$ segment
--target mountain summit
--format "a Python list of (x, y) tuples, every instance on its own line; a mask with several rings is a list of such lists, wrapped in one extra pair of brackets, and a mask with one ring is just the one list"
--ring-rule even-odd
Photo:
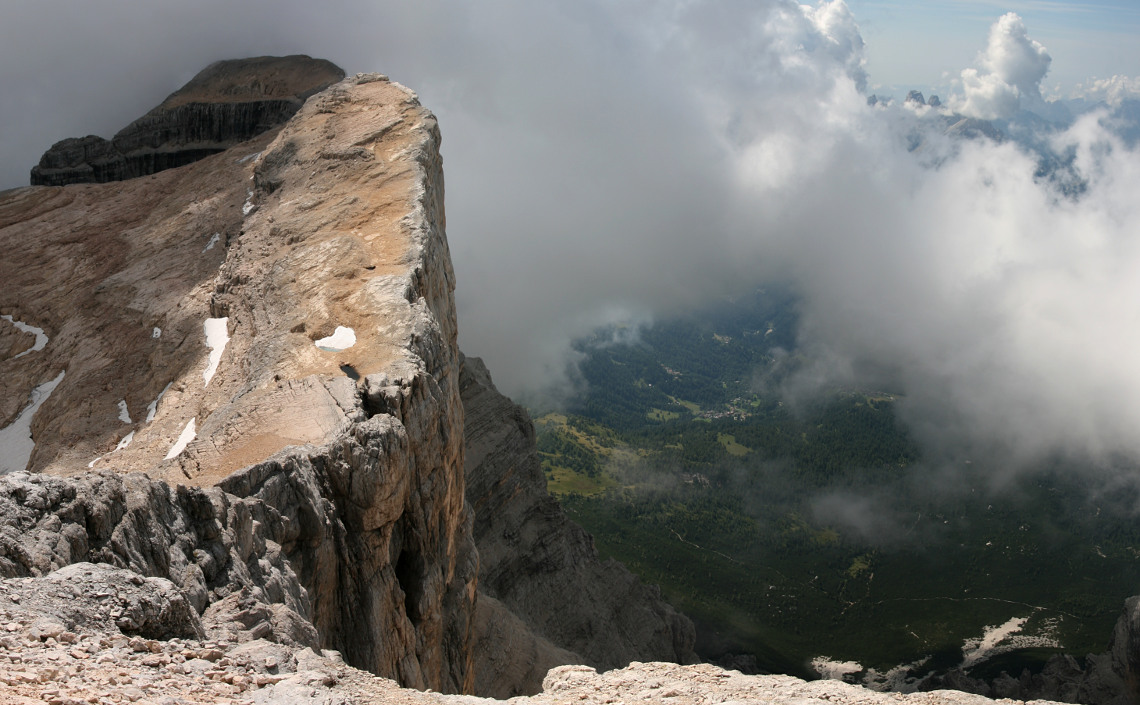
[(260, 57), (216, 62), (199, 72), (193, 79), (145, 115), (126, 127), (109, 140), (94, 135), (62, 140), (48, 150), (31, 173), (31, 185), (63, 185), (75, 183), (101, 183), (139, 177), (186, 164), (227, 149), (288, 121), (309, 97), (344, 78), (344, 71), (330, 62), (299, 55), (283, 57)]
[[(529, 417), (498, 393), (478, 360), (465, 361), (456, 344), (455, 279), (446, 237), (439, 127), (412, 91), (377, 73), (348, 77), (327, 62), (291, 57), (216, 63), (113, 140), (120, 180), (19, 188), (0, 195), (0, 454), (0, 624), (17, 637), (0, 639), (0, 653), (31, 663), (56, 643), (106, 652), (134, 688), (160, 686), (129, 657), (146, 649), (156, 663), (195, 680), (181, 663), (258, 664), (220, 684), (228, 695), (261, 689), (291, 703), (286, 674), (336, 662), (421, 689), (506, 696), (538, 692), (547, 669), (572, 662), (613, 669), (636, 660), (693, 661), (694, 626), (619, 564), (601, 562), (590, 538), (546, 495)], [(0, 682), (37, 701), (48, 683), (64, 702), (101, 683), (127, 698), (121, 681), (99, 682), (93, 669), (79, 679), (69, 651), (66, 664), (26, 680), (0, 668)], [(82, 160), (73, 173), (93, 177), (97, 165)]]

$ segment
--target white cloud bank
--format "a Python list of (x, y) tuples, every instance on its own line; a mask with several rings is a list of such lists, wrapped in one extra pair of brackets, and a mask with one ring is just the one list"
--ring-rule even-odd
[[(539, 22), (536, 42), (568, 54), (545, 73), (530, 103), (513, 73), (490, 76), (516, 90), (495, 94), (510, 111), (465, 114), (460, 133), (480, 125), (478, 145), (524, 144), (526, 160), (464, 144), (460, 159), (479, 154), (483, 177), (509, 184), (510, 221), (449, 183), (449, 223), (459, 285), (461, 343), (469, 354), (483, 355), (507, 391), (514, 394), (560, 378), (570, 338), (614, 317), (614, 311), (661, 314), (715, 300), (726, 291), (764, 281), (786, 280), (801, 294), (801, 346), (817, 364), (801, 381), (886, 385), (902, 394), (901, 412), (923, 440), (950, 448), (968, 440), (1005, 446), (1022, 460), (1060, 449), (1097, 454), (1140, 450), (1140, 326), (1140, 198), (1140, 159), (1096, 113), (1051, 138), (1055, 151), (1069, 159), (1068, 192), (1040, 173), (1040, 158), (1009, 142), (951, 139), (935, 110), (921, 116), (903, 106), (867, 106), (862, 38), (847, 6), (838, 0), (805, 7), (791, 2), (695, 1), (662, 8), (654, 4), (580, 15), (574, 41), (546, 41)], [(996, 115), (1037, 100), (1051, 58), (1015, 14), (997, 18), (975, 72), (1001, 83), (989, 98), (976, 91), (958, 99), (979, 114)], [(621, 70), (597, 70), (610, 61)]]
[[(735, 222), (763, 273), (789, 276), (803, 297), (801, 342), (819, 364), (819, 379), (860, 383), (884, 382), (903, 392), (903, 412), (924, 439), (951, 445), (969, 439), (1007, 447), (1024, 459), (1061, 449), (1101, 455), (1122, 450), (1140, 452), (1135, 430), (1140, 424), (1140, 265), (1140, 201), (1132, 196), (1140, 184), (1140, 156), (1115, 136), (1101, 114), (1089, 114), (1052, 140), (1056, 153), (1067, 154), (1085, 189), (1074, 197), (1040, 174), (1040, 160), (1013, 144), (978, 140), (952, 144), (929, 123), (900, 111), (874, 113), (860, 108), (854, 91), (843, 89), (845, 62), (833, 62), (834, 85), (817, 87), (816, 111), (800, 110), (778, 136), (779, 151), (765, 147), (778, 134), (766, 129), (737, 152), (739, 210)], [(1019, 97), (1034, 96), (1049, 64), (1048, 51), (1027, 37), (1022, 21), (1008, 14), (995, 23), (981, 65)], [(909, 152), (898, 128), (924, 133), (924, 149)]]
[(1102, 101), (1110, 106), (1117, 107), (1125, 100), (1135, 100), (1140, 99), (1140, 77), (1131, 77), (1123, 75), (1116, 75), (1103, 79), (1092, 79), (1086, 83), (1078, 84), (1074, 92), (1074, 97), (1095, 101)]

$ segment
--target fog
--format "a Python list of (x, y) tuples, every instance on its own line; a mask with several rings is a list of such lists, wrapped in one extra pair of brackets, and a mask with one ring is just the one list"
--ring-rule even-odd
[[(1140, 451), (1140, 240), (1138, 234), (1140, 159), (1108, 109), (1085, 113), (1065, 129), (1034, 135), (1065, 164), (1054, 179), (1041, 174), (1039, 156), (1014, 143), (948, 137), (939, 111), (901, 102), (868, 106), (865, 46), (856, 18), (841, 0), (808, 6), (777, 0), (642, 2), (340, 2), (148, 3), (111, 0), (97, 4), (42, 2), (7, 11), (1, 45), (0, 188), (22, 185), (40, 153), (58, 139), (91, 133), (110, 136), (215, 59), (266, 54), (304, 53), (330, 59), (349, 72), (380, 71), (415, 89), (440, 119), (447, 186), (448, 234), (456, 268), (461, 347), (484, 358), (503, 391), (519, 395), (571, 385), (569, 342), (600, 324), (670, 315), (774, 279), (790, 283), (801, 299), (800, 346), (814, 363), (809, 373), (816, 383), (889, 384), (901, 394), (903, 416), (926, 441), (953, 444), (964, 438), (1005, 445), (1025, 459), (1060, 449), (1096, 455)], [(1022, 109), (1050, 110), (1040, 91), (1053, 57), (1019, 16), (1006, 13), (977, 37), (978, 58), (962, 70), (944, 104), (966, 116), (1016, 120)], [(1115, 106), (1136, 94), (1135, 66), (1112, 77), (1090, 77), (1076, 91)]]

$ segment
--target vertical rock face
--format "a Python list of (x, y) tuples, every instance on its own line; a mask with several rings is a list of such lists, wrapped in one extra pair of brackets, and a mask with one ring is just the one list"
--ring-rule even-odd
[[(45, 179), (73, 168), (120, 178), (137, 164), (182, 163), (204, 144), (215, 151), (289, 113), (288, 121), (226, 151), (142, 178), (107, 183), (25, 188), (0, 195), (0, 354), (0, 431), (30, 421), (29, 455), (0, 481), (0, 577), (35, 581), (76, 563), (91, 562), (170, 582), (147, 605), (188, 603), (196, 614), (178, 628), (232, 643), (268, 638), (293, 647), (333, 648), (354, 666), (416, 688), (507, 696), (538, 691), (549, 667), (584, 662), (608, 670), (636, 660), (693, 661), (693, 626), (617, 563), (600, 561), (589, 536), (567, 518), (545, 489), (528, 416), (496, 391), (478, 359), (461, 366), (445, 218), (439, 128), (412, 92), (380, 75), (356, 75), (299, 101), (341, 73), (326, 63), (294, 58), (217, 63), (107, 144), (91, 139), (65, 141), (45, 157)], [(91, 584), (131, 579), (84, 566)]]
[(134, 178), (185, 165), (245, 141), (287, 121), (311, 95), (344, 78), (344, 71), (327, 61), (301, 56), (289, 56), (223, 61), (212, 64), (164, 102), (108, 140), (95, 136), (66, 139), (52, 146), (31, 173), (31, 185), (62, 185), (76, 183), (99, 183)]
[[(22, 330), (8, 333), (10, 356), (0, 361), (0, 428), (20, 414), (37, 384), (67, 373), (32, 419), (29, 469), (76, 480), (14, 474), (0, 486), (27, 517), (4, 527), (0, 564), (12, 575), (39, 575), (76, 561), (100, 561), (172, 581), (202, 613), (206, 628), (239, 639), (261, 636), (340, 650), (351, 663), (409, 686), (446, 691), (471, 690), (477, 560), (464, 495), (463, 429), (452, 271), (446, 238), (438, 126), (411, 91), (378, 75), (360, 75), (315, 94), (285, 125), (226, 152), (148, 178), (113, 183), (16, 190), (0, 198), (0, 241), (7, 253), (1, 265), (0, 313), (45, 330), (47, 345), (30, 352)], [(299, 102), (295, 71), (277, 82), (260, 61), (213, 66), (128, 131), (135, 151), (233, 137), (263, 118), (241, 106), (244, 95)], [(223, 113), (195, 112), (212, 95)], [(352, 329), (351, 342), (327, 342), (339, 329)], [(328, 80), (323, 68), (310, 83), (314, 90)]]
[[(583, 663), (605, 670), (627, 666), (632, 661), (698, 662), (693, 649), (695, 634), (692, 623), (663, 601), (657, 588), (643, 584), (616, 561), (600, 561), (591, 536), (569, 519), (548, 492), (535, 447), (535, 429), (525, 410), (497, 392), (481, 359), (465, 358), (460, 379), (465, 412), (467, 498), (475, 513), (475, 538), (479, 553), (480, 599), (489, 596), (512, 612), (532, 634), (519, 633), (515, 641), (519, 650), (512, 654), (511, 639), (495, 639), (496, 634), (481, 631), (478, 638), (495, 642), (502, 669), (515, 668), (511, 660), (531, 661), (533, 652), (552, 659), (579, 657), (558, 663)], [(538, 692), (542, 681), (523, 682), (516, 691), (495, 690), (496, 683), (477, 683), (478, 690), (500, 697)], [(574, 653), (570, 656), (552, 654), (529, 643), (537, 640)]]

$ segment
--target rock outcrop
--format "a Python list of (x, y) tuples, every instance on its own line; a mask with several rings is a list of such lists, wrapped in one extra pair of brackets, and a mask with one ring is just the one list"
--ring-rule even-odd
[[(513, 640), (479, 631), (479, 640), (494, 640), (498, 663), (532, 662), (534, 653), (547, 654), (531, 642), (547, 642), (574, 653), (551, 657), (559, 664), (583, 664), (605, 670), (623, 667), (634, 661), (698, 662), (694, 652), (695, 632), (692, 623), (662, 600), (657, 588), (645, 585), (615, 560), (600, 561), (591, 536), (570, 520), (547, 491), (536, 448), (534, 426), (525, 410), (497, 391), (481, 359), (467, 357), (462, 364), (460, 390), (466, 414), (466, 495), (475, 513), (475, 538), (480, 557), (479, 578), (480, 600), (490, 597), (516, 615), (530, 633)], [(529, 679), (507, 690), (508, 679), (496, 678), (480, 684), (476, 691), (498, 697), (538, 692), (543, 674), (536, 669)], [(501, 633), (507, 629), (501, 621), (493, 624)]]
[[(693, 661), (693, 626), (617, 563), (600, 561), (590, 539), (546, 493), (527, 413), (496, 391), (480, 361), (470, 360), (462, 376), (444, 212), (439, 128), (411, 91), (378, 75), (357, 75), (302, 99), (341, 73), (324, 62), (291, 57), (217, 63), (115, 139), (116, 155), (157, 149), (184, 166), (114, 183), (24, 188), (0, 195), (0, 278), (9, 283), (0, 294), (0, 430), (19, 441), (1, 466), (19, 471), (0, 479), (0, 577), (41, 582), (79, 563), (109, 584), (131, 579), (162, 580), (192, 608), (192, 625), (176, 634), (225, 647), (253, 641), (336, 652), (352, 665), (411, 687), (506, 696), (537, 692), (548, 669), (571, 662), (612, 669), (636, 660)], [(72, 618), (67, 629), (143, 637), (123, 624)], [(267, 114), (293, 117), (223, 152), (197, 158), (204, 139), (215, 152), (270, 125)]]
[(61, 185), (77, 183), (102, 183), (139, 177), (190, 163), (234, 146), (287, 121), (310, 96), (344, 78), (344, 72), (330, 62), (302, 56), (289, 56), (223, 61), (210, 65), (164, 102), (108, 140), (97, 136), (65, 139), (52, 146), (31, 173), (31, 185)]
[[(190, 165), (123, 182), (15, 190), (0, 198), (0, 240), (4, 247), (0, 312), (44, 331), (44, 348), (0, 361), (0, 428), (39, 403), (29, 428), (34, 447), (22, 466), (45, 475), (8, 477), (9, 496), (28, 498), (27, 487), (41, 483), (44, 496), (20, 507), (40, 511), (8, 529), (24, 533), (5, 544), (9, 565), (21, 575), (44, 573), (76, 561), (104, 562), (170, 581), (187, 594), (206, 622), (228, 623), (235, 638), (260, 636), (339, 649), (352, 663), (412, 687), (470, 691), (477, 560), (463, 490), (463, 439), (452, 271), (444, 229), (443, 179), (437, 123), (412, 92), (376, 74), (339, 82), (311, 98), (286, 125)], [(251, 82), (253, 93), (300, 101), (295, 82), (260, 79), (263, 61), (215, 65), (164, 104), (165, 116)], [(338, 329), (352, 330), (352, 342), (326, 343)], [(47, 398), (35, 392), (45, 380), (58, 380)], [(328, 80), (326, 70), (309, 84), (314, 91)], [(130, 129), (162, 123), (152, 115)], [(18, 337), (8, 347), (27, 348)]]

